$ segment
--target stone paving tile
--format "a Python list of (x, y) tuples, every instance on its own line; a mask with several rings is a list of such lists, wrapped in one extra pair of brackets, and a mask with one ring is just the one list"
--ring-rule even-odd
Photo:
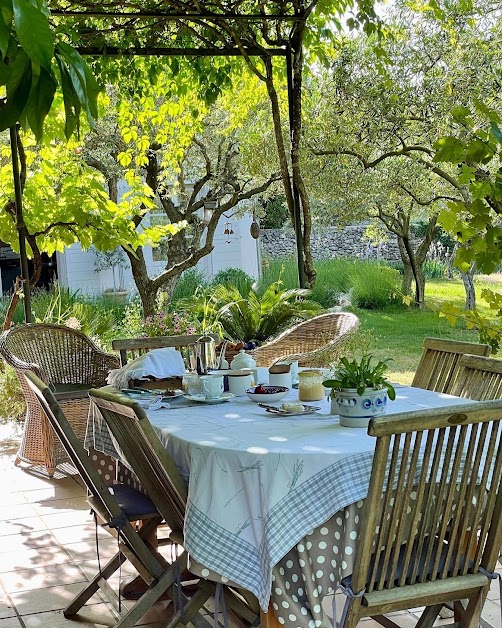
[[(88, 542), (83, 542), (73, 543), (62, 546), (70, 555), (73, 560), (77, 562), (91, 560), (96, 558), (96, 549), (94, 541), (90, 541)], [(117, 552), (117, 540), (111, 537), (105, 538), (99, 540), (99, 552), (102, 563), (107, 559), (112, 557)]]
[[(58, 543), (65, 545), (79, 543), (95, 544), (95, 539), (96, 531), (94, 523), (88, 523), (81, 525), (73, 525), (68, 527), (52, 529), (52, 534)], [(97, 532), (100, 543), (102, 538), (109, 540), (111, 537), (110, 533), (106, 530), (99, 526), (98, 525)]]
[[(37, 589), (29, 591), (22, 591), (10, 594), (10, 597), (17, 611), (20, 616), (48, 611), (59, 610), (64, 609), (83, 588), (82, 583), (74, 583), (50, 587)], [(98, 595), (94, 595), (85, 605), (90, 607), (94, 604), (101, 604), (102, 600)]]
[(25, 498), (30, 500), (31, 503), (46, 501), (60, 500), (70, 498), (81, 497), (85, 497), (85, 490), (73, 478), (67, 478), (60, 480), (52, 480), (53, 484), (41, 486), (37, 488), (30, 490), (23, 489), (23, 494)]
[(92, 515), (90, 513), (90, 507), (85, 510), (71, 510), (63, 512), (54, 512), (50, 514), (41, 514), (40, 516), (42, 520), (50, 529), (54, 530), (62, 528), (66, 528), (76, 526), (84, 526), (89, 524), (93, 524), (94, 520)]
[(40, 517), (35, 516), (23, 519), (19, 519), (3, 521), (0, 526), (0, 552), (1, 550), (1, 545), (8, 542), (8, 539), (2, 538), (15, 534), (26, 534), (41, 531), (47, 531), (47, 527)]
[(15, 609), (9, 596), (0, 590), (0, 619), (4, 619), (12, 617), (16, 615)]
[(24, 627), (20, 622), (20, 620), (16, 617), (12, 617), (4, 619), (0, 619), (0, 628), (24, 628)]
[(31, 569), (24, 569), (0, 574), (0, 581), (5, 591), (9, 594), (24, 591), (31, 591), (60, 585), (77, 583), (86, 581), (86, 576), (76, 564), (70, 563), (58, 565), (48, 565), (43, 567)]
[(2, 554), (18, 551), (22, 552), (27, 549), (45, 550), (54, 546), (55, 539), (50, 530), (47, 529), (39, 531), (31, 532), (25, 531), (21, 531), (17, 533), (2, 537), (0, 544), (0, 562)]
[[(61, 610), (25, 615), (21, 618), (27, 628), (100, 628), (113, 626), (116, 621), (106, 604), (95, 604), (85, 608), (78, 614), (78, 621), (65, 618)], [(0, 628), (4, 628), (1, 623)]]
[(70, 562), (69, 554), (54, 541), (54, 545), (39, 549), (28, 548), (21, 550), (8, 552), (1, 554), (0, 567), (0, 573), (26, 569), (43, 567), (47, 565), (61, 564)]
[(4, 521), (11, 521), (17, 519), (25, 519), (31, 517), (38, 515), (37, 514), (31, 504), (25, 501), (24, 503), (13, 505), (0, 505), (0, 523)]
[(84, 496), (75, 496), (61, 499), (44, 499), (30, 503), (34, 510), (39, 516), (48, 515), (56, 515), (68, 512), (81, 511), (90, 512), (90, 508)]
[[(500, 604), (489, 600), (487, 600), (484, 605), (483, 609), (482, 614), (483, 619), (490, 623), (493, 628), (502, 628), (502, 622)], [(499, 600), (496, 601), (499, 602)]]

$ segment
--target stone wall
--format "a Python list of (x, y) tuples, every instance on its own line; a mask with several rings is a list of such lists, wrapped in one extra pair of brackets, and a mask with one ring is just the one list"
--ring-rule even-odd
[[(383, 259), (392, 262), (400, 262), (401, 258), (395, 236), (389, 233), (389, 240), (380, 246), (378, 252), (370, 243), (368, 239), (363, 238), (366, 225), (355, 225), (339, 229), (332, 227), (314, 228), (311, 242), (314, 259), (337, 257), (355, 257), (377, 259)], [(290, 227), (281, 229), (262, 229), (260, 238), (263, 254), (270, 257), (288, 257), (295, 254), (296, 248), (294, 233)]]

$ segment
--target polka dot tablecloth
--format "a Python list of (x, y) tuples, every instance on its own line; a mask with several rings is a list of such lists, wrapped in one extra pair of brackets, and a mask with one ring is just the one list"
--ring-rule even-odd
[(292, 627), (327, 628), (332, 625), (331, 619), (326, 615), (321, 602), (325, 596), (334, 594), (337, 583), (344, 577), (351, 574), (353, 569), (353, 557), (359, 531), (360, 511), (364, 501), (359, 501), (337, 513), (324, 524), (305, 536), (277, 565), (272, 574), (272, 607), (280, 624)]
[[(289, 628), (332, 628), (333, 622), (323, 607), (322, 601), (325, 596), (333, 595), (337, 584), (342, 578), (351, 574), (353, 569), (353, 558), (359, 530), (360, 514), (363, 504), (362, 499), (337, 513), (326, 522), (308, 534), (280, 560), (272, 572), (271, 606), (279, 623)], [(188, 566), (193, 573), (219, 582), (228, 583), (229, 580), (191, 560)]]

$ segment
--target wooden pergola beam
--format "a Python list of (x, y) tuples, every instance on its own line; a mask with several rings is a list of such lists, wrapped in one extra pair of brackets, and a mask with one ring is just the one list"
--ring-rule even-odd
[(132, 18), (137, 19), (160, 19), (168, 21), (193, 20), (222, 21), (226, 20), (233, 21), (287, 21), (291, 22), (306, 21), (304, 16), (281, 14), (233, 14), (225, 13), (221, 14), (215, 13), (179, 13), (151, 11), (126, 12), (99, 10), (87, 10), (83, 11), (60, 9), (51, 9), (51, 14), (55, 16), (68, 17), (88, 17), (120, 19), (121, 18), (128, 19)]
[[(237, 48), (174, 48), (152, 47), (137, 47), (125, 49), (114, 47), (102, 46), (104, 47), (78, 47), (77, 50), (81, 55), (94, 56), (176, 56), (199, 57), (224, 56), (242, 56), (242, 51)], [(273, 49), (247, 48), (243, 48), (244, 52), (250, 56), (261, 56), (265, 54), (273, 56), (285, 56), (287, 53), (286, 49), (277, 48)]]

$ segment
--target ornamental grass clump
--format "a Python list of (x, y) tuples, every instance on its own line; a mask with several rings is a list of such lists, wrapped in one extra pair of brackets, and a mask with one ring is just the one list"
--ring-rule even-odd
[(359, 360), (354, 359), (350, 361), (345, 357), (341, 358), (336, 369), (335, 378), (323, 381), (323, 386), (332, 389), (331, 396), (334, 397), (334, 392), (338, 390), (349, 389), (355, 389), (359, 395), (363, 395), (367, 388), (374, 390), (386, 388), (390, 400), (394, 400), (396, 396), (395, 390), (391, 383), (386, 380), (384, 374), (388, 369), (388, 363), (390, 359), (382, 360), (373, 365), (372, 363), (373, 355), (365, 355)]

